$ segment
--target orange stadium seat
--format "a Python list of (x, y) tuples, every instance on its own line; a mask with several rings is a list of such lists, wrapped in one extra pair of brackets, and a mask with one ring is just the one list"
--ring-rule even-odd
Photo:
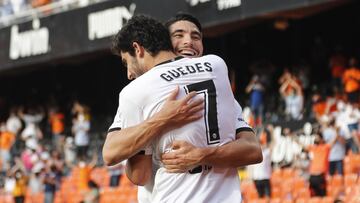
[(4, 194), (0, 195), (0, 203), (14, 203), (14, 200), (11, 194)]
[(321, 198), (319, 197), (313, 197), (309, 199), (308, 202), (309, 203), (321, 203)]
[(281, 199), (279, 198), (271, 198), (270, 201), (270, 203), (281, 203)]
[(243, 199), (248, 201), (251, 200), (257, 199), (259, 198), (258, 195), (255, 185), (253, 181), (242, 181), (240, 187), (241, 187), (241, 191), (243, 196)]
[(307, 194), (309, 190), (309, 185), (305, 179), (301, 177), (298, 177), (294, 178), (294, 184), (293, 195), (295, 198), (298, 197), (308, 197)]
[(307, 203), (310, 198), (297, 198), (295, 202), (296, 203)]
[(106, 167), (97, 167), (99, 168), (95, 168), (91, 171), (90, 176), (91, 180), (92, 180), (98, 184), (101, 187), (109, 186), (110, 180), (110, 176)]
[(303, 187), (305, 188), (302, 188), (296, 191), (296, 195), (295, 197), (299, 198), (303, 198), (307, 199), (311, 197), (310, 189), (307, 187)]
[(350, 155), (347, 155), (344, 159), (344, 174), (349, 174), (353, 173), (354, 164), (350, 161), (351, 157), (350, 159)]
[(296, 173), (296, 171), (292, 168), (286, 168), (282, 170), (282, 178), (286, 179), (290, 179), (295, 177)]
[(335, 175), (331, 178), (331, 183), (330, 181), (331, 186), (336, 187), (338, 187), (343, 186), (344, 178), (342, 175), (337, 174)]
[(294, 200), (290, 199), (283, 199), (281, 203), (294, 203)]
[(344, 179), (344, 184), (346, 188), (351, 187), (355, 185), (356, 185), (357, 179), (358, 179), (358, 175), (354, 173), (350, 173), (352, 174), (345, 174)]
[(262, 198), (258, 199), (256, 199), (248, 201), (248, 203), (268, 203), (268, 199)]
[(281, 198), (281, 188), (279, 187), (272, 187), (271, 190), (271, 197), (274, 198)]
[(272, 172), (270, 180), (271, 181), (271, 185), (273, 188), (273, 186), (277, 187), (275, 186), (280, 186), (282, 181), (282, 170), (280, 169), (276, 169)]
[(281, 196), (282, 198), (286, 198), (293, 197), (294, 185), (294, 179), (290, 178), (286, 178), (288, 179), (284, 179), (281, 186)]
[(324, 197), (321, 199), (321, 203), (333, 203), (335, 199), (332, 197)]

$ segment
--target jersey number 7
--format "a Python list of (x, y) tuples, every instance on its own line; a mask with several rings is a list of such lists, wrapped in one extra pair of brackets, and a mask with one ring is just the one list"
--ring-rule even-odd
[(213, 79), (200, 82), (191, 84), (184, 87), (187, 95), (189, 92), (196, 91), (198, 95), (203, 95), (205, 104), (204, 107), (204, 118), (206, 133), (207, 140), (207, 144), (210, 145), (215, 144), (220, 142), (220, 138), (218, 124), (217, 112), (216, 89)]

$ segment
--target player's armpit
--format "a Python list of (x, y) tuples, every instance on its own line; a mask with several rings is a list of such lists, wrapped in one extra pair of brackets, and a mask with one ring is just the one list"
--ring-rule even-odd
[(128, 159), (126, 166), (126, 174), (130, 181), (136, 185), (142, 186), (146, 184), (151, 178), (152, 174), (152, 160), (151, 155), (136, 155)]

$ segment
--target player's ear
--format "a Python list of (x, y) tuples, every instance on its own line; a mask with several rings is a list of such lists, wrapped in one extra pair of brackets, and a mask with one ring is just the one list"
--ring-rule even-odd
[(144, 56), (144, 52), (145, 50), (143, 46), (142, 46), (137, 42), (133, 42), (133, 43), (132, 45), (135, 51), (135, 55), (140, 56), (138, 57), (142, 57)]

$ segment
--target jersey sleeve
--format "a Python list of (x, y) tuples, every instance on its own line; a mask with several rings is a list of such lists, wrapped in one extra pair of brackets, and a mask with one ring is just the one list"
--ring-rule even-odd
[(238, 133), (242, 131), (253, 131), (252, 127), (243, 119), (242, 110), (242, 109), (239, 103), (234, 99), (235, 108), (236, 116), (236, 133)]
[[(121, 97), (120, 97), (119, 101), (119, 105), (113, 122), (108, 131), (109, 132), (119, 130), (137, 125), (143, 122), (144, 121), (143, 116), (142, 107), (141, 109), (138, 105), (131, 101), (125, 98)], [(149, 145), (139, 152), (139, 154), (151, 155), (152, 153), (152, 146), (150, 143)]]

